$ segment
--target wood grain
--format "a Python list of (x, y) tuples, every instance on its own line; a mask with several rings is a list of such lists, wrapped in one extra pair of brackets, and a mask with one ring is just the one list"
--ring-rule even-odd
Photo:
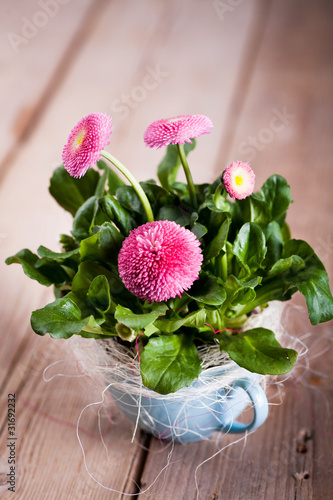
[(0, 128), (0, 175), (2, 176), (15, 152), (19, 142), (26, 140), (32, 132), (37, 122), (77, 54), (78, 49), (82, 44), (91, 25), (99, 15), (104, 2), (100, 0), (66, 1), (59, 1), (24, 2), (19, 0), (8, 3), (2, 2), (0, 8), (0, 30), (2, 34), (2, 40), (0, 48), (0, 56), (2, 68), (0, 75), (0, 86), (2, 90), (0, 100), (3, 115)]
[[(291, 184), (293, 200), (289, 221), (295, 237), (309, 240), (333, 277), (332, 195), (332, 94), (333, 86), (331, 6), (330, 0), (311, 0), (227, 2), (177, 1), (70, 1), (14, 58), (6, 37), (0, 55), (5, 71), (1, 72), (2, 110), (0, 161), (6, 157), (0, 180), (0, 251), (2, 286), (0, 291), (2, 347), (0, 351), (0, 490), (2, 498), (14, 498), (7, 490), (7, 393), (17, 392), (17, 414), (18, 458), (16, 499), (119, 499), (157, 482), (140, 498), (173, 499), (322, 500), (328, 498), (333, 488), (331, 469), (332, 430), (332, 323), (313, 328), (298, 309), (289, 325), (291, 333), (304, 339), (310, 352), (300, 359), (298, 371), (283, 385), (283, 404), (275, 405), (279, 400), (275, 384), (268, 391), (272, 406), (266, 424), (236, 445), (232, 435), (221, 435), (214, 440), (182, 445), (169, 446), (138, 432), (132, 444), (133, 426), (108, 401), (88, 407), (82, 415), (79, 434), (86, 454), (87, 467), (100, 483), (119, 492), (104, 489), (89, 477), (76, 434), (76, 423), (84, 406), (101, 400), (102, 389), (81, 376), (65, 342), (35, 336), (28, 323), (31, 311), (52, 300), (52, 293), (29, 281), (18, 266), (5, 267), (3, 260), (25, 246), (35, 251), (39, 243), (57, 250), (58, 233), (70, 231), (71, 217), (59, 209), (47, 193), (48, 180), (59, 159), (68, 132), (81, 116), (99, 110), (113, 115), (114, 129), (109, 149), (141, 179), (151, 177), (163, 152), (150, 150), (143, 145), (142, 134), (148, 124), (158, 118), (188, 113), (201, 113), (210, 117), (215, 125), (211, 135), (202, 137), (190, 160), (196, 182), (212, 181), (233, 160), (250, 160), (256, 172), (258, 188), (271, 173), (283, 174)], [(0, 7), (3, 33), (20, 30), (22, 16), (29, 18), (41, 7), (33, 1), (18, 1)], [(55, 362), (46, 373), (53, 380), (43, 381), (43, 369)], [(98, 431), (98, 409), (105, 448)], [(302, 297), (294, 302), (304, 307)], [(230, 7), (221, 11), (222, 3)]]
[(247, 93), (234, 130), (234, 138), (225, 159), (227, 163), (235, 159), (250, 160), (256, 172), (256, 185), (258, 189), (269, 175), (277, 173), (286, 177), (291, 186), (293, 201), (288, 218), (293, 236), (307, 240), (317, 251), (332, 274), (332, 201), (328, 190), (323, 186), (331, 184), (333, 175), (332, 162), (333, 143), (330, 139), (333, 127), (333, 106), (331, 97), (333, 87), (332, 46), (332, 3), (323, 0), (315, 3), (294, 0), (290, 2), (273, 2), (265, 32)]
[[(248, 85), (239, 79), (229, 110), (231, 130), (226, 130), (221, 145), (220, 156), (226, 164), (237, 159), (247, 161), (247, 156), (241, 152), (253, 146), (247, 142), (249, 136), (257, 138), (259, 146), (251, 162), (255, 169), (258, 187), (272, 173), (282, 174), (290, 181), (294, 202), (289, 219), (292, 230), (296, 237), (306, 239), (315, 247), (332, 277), (332, 217), (333, 209), (332, 198), (323, 185), (322, 179), (330, 185), (333, 179), (332, 154), (332, 102), (330, 91), (333, 81), (331, 47), (333, 41), (330, 19), (331, 4), (322, 1), (320, 7), (310, 2), (276, 2), (269, 9), (265, 4), (265, 12), (268, 17), (261, 43), (255, 43), (259, 38), (260, 23), (256, 24), (253, 32), (254, 42), (249, 41), (247, 46), (259, 52), (250, 54), (254, 64), (253, 68), (244, 60), (240, 74), (248, 67)], [(332, 445), (332, 425), (329, 412), (332, 402), (332, 391), (329, 384), (333, 374), (332, 324), (313, 327), (301, 319), (303, 329), (310, 334), (308, 338), (310, 369), (304, 370), (296, 381), (292, 379), (285, 384), (283, 404), (277, 407), (273, 406), (267, 423), (254, 434), (249, 436), (245, 448), (241, 442), (232, 446), (198, 469), (198, 498), (297, 499), (328, 498), (328, 492), (333, 490), (332, 478), (327, 476), (327, 464), (325, 460)], [(186, 450), (179, 446), (175, 448), (164, 483), (156, 491), (156, 498), (197, 498), (194, 473), (196, 467), (216, 453), (218, 447), (214, 443), (200, 444), (186, 445)], [(142, 479), (143, 486), (152, 481), (157, 466), (166, 463), (168, 450), (157, 454), (162, 446), (154, 440)], [(272, 117), (283, 113), (285, 107), (287, 115), (279, 133), (271, 134), (261, 130), (269, 129)], [(229, 436), (221, 438), (220, 447), (233, 442), (235, 438)], [(323, 349), (324, 355), (316, 357), (315, 349)], [(296, 301), (304, 307), (304, 301), (298, 297)], [(312, 437), (303, 443), (305, 434)], [(265, 145), (260, 139), (270, 139)]]

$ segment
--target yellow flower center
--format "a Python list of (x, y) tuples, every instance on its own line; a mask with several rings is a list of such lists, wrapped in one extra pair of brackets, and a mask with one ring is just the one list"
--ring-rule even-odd
[(77, 140), (77, 145), (79, 146), (81, 143), (84, 137), (84, 133), (83, 132)]
[(235, 177), (235, 182), (237, 186), (241, 186), (243, 182), (243, 178), (242, 177), (238, 175), (238, 176)]

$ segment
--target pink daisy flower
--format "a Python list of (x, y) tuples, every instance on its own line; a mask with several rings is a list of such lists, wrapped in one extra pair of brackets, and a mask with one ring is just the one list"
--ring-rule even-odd
[(180, 296), (184, 290), (188, 290), (198, 277), (203, 258), (200, 247), (200, 242), (192, 232), (172, 221), (165, 220), (146, 223), (131, 231), (129, 235), (124, 241), (118, 257), (119, 274), (126, 288), (135, 295), (149, 303), (164, 301), (172, 297)]
[(85, 174), (88, 168), (96, 164), (100, 158), (102, 150), (110, 143), (108, 139), (112, 131), (112, 119), (105, 114), (99, 113), (93, 113), (81, 119), (71, 132), (68, 141), (63, 150), (62, 156), (64, 167), (72, 177), (79, 178)]
[(211, 120), (205, 116), (201, 115), (183, 115), (172, 118), (158, 120), (149, 125), (144, 134), (144, 141), (147, 146), (160, 148), (172, 144), (183, 144), (186, 142), (192, 143), (191, 139), (210, 132), (213, 126)]
[(225, 188), (232, 198), (243, 199), (247, 197), (252, 194), (254, 187), (255, 179), (255, 175), (248, 162), (244, 163), (239, 161), (236, 161), (229, 165), (224, 172), (222, 177)]

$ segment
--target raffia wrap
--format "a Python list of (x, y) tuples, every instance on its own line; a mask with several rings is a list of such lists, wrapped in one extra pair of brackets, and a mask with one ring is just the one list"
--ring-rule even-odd
[[(152, 391), (143, 386), (140, 374), (140, 365), (136, 348), (129, 350), (112, 339), (104, 340), (84, 339), (78, 336), (73, 336), (68, 343), (72, 358), (74, 354), (80, 375), (91, 381), (96, 387), (96, 393), (100, 396), (102, 382), (104, 386), (102, 394), (102, 400), (89, 404), (82, 410), (77, 425), (77, 435), (82, 451), (87, 472), (91, 478), (99, 484), (102, 488), (112, 492), (119, 492), (100, 483), (90, 472), (85, 459), (85, 451), (79, 435), (79, 425), (81, 417), (86, 408), (104, 403), (104, 392), (112, 385), (121, 391), (133, 395), (133, 401), (140, 400), (145, 396), (152, 397)], [(299, 356), (307, 365), (307, 348), (301, 339), (308, 339), (310, 333), (306, 333), (304, 318), (306, 317), (304, 308), (295, 305), (291, 302), (283, 303), (275, 300), (259, 314), (253, 314), (248, 320), (243, 330), (261, 327), (274, 330), (277, 340), (285, 347), (294, 348), (299, 351)], [(208, 377), (200, 390), (209, 392), (222, 388), (226, 388), (226, 392), (235, 379), (246, 377), (248, 373), (245, 369), (238, 367), (225, 353), (221, 353), (218, 344), (210, 346), (205, 346), (199, 349), (199, 355), (202, 361), (202, 366), (205, 373), (215, 366), (231, 367), (223, 375)], [(280, 404), (282, 400), (283, 382), (291, 375), (287, 374), (281, 378), (266, 376), (258, 376), (256, 382), (261, 384), (265, 390), (268, 385), (276, 387), (268, 401), (276, 401), (269, 404)], [(198, 469), (227, 448), (242, 441), (246, 443), (247, 433), (221, 446), (224, 433), (216, 433), (213, 438), (216, 442), (217, 450), (214, 454), (197, 465), (194, 474), (197, 491), (199, 496), (199, 490), (197, 475)], [(189, 387), (168, 395), (161, 395), (153, 392), (154, 398), (160, 398), (162, 404), (166, 404), (168, 399), (173, 400), (178, 397), (184, 402), (184, 392), (189, 399), (194, 395), (198, 398), (198, 389)], [(161, 470), (151, 484), (146, 487), (141, 493), (147, 492), (156, 482), (160, 476), (170, 465), (173, 447), (172, 441), (166, 464)], [(294, 330), (295, 320), (300, 321), (300, 325), (301, 338), (294, 337), (289, 332)], [(137, 421), (132, 436), (132, 442), (134, 441), (141, 409), (139, 408)], [(106, 450), (106, 446), (101, 434), (101, 439)]]
[[(113, 339), (98, 340), (92, 339), (84, 339), (78, 336), (73, 336), (69, 343), (77, 362), (80, 372), (94, 380), (101, 382), (106, 386), (111, 384), (121, 391), (143, 397), (152, 395), (152, 391), (143, 386), (140, 374), (140, 365), (136, 347), (129, 349)], [(235, 379), (246, 377), (248, 372), (231, 361), (228, 355), (220, 351), (218, 343), (216, 345), (202, 346), (198, 350), (203, 370), (216, 366), (224, 366), (229, 369), (222, 375), (205, 378), (205, 384), (201, 390), (213, 390), (230, 386)], [(261, 327), (270, 329), (275, 332), (276, 338), (287, 347), (295, 347), (298, 341), (289, 335), (284, 325), (287, 315), (283, 314), (286, 308), (286, 304), (275, 300), (259, 314), (254, 314), (250, 316), (243, 330)], [(183, 390), (167, 395), (161, 395), (154, 392), (154, 397), (165, 400), (169, 398), (184, 397)], [(270, 377), (260, 376), (257, 380), (264, 386)], [(186, 388), (187, 395), (191, 398), (191, 390), (198, 394), (198, 388), (191, 388)], [(284, 321), (281, 320), (284, 315)]]

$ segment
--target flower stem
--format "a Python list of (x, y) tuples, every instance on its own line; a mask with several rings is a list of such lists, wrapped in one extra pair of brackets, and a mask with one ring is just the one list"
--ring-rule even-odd
[(136, 192), (142, 203), (147, 217), (148, 222), (153, 222), (154, 218), (151, 206), (149, 201), (141, 186), (134, 177), (123, 164), (114, 157), (104, 149), (101, 153), (101, 155), (112, 163), (127, 179), (131, 184)]
[(190, 199), (194, 207), (197, 207), (197, 201), (196, 196), (195, 189), (192, 176), (188, 165), (184, 148), (185, 147), (181, 144), (177, 144), (179, 154), (188, 185), (190, 197)]
[(243, 309), (239, 311), (239, 315), (246, 314), (252, 311), (256, 307), (260, 306), (273, 300), (282, 300), (283, 296), (286, 291), (286, 284), (280, 278), (269, 283), (262, 285), (258, 291), (255, 299), (251, 302), (245, 305)]
[(214, 201), (217, 207), (219, 208), (218, 206), (218, 202), (221, 194), (225, 191), (224, 186), (221, 182), (216, 189), (216, 190), (213, 197), (214, 199)]
[(223, 256), (219, 255), (215, 257), (215, 271), (216, 275), (220, 277), (224, 282), (227, 280), (228, 276), (228, 264), (227, 257), (226, 246), (224, 246), (222, 251), (224, 252)]
[(221, 259), (221, 269), (222, 273), (221, 278), (222, 276), (223, 281), (226, 281), (228, 277), (228, 266), (227, 253), (226, 246), (224, 246), (224, 252), (225, 252)]
[(228, 212), (232, 211), (231, 210), (230, 204), (226, 201), (227, 196), (227, 192), (223, 183), (220, 183), (216, 189), (216, 190), (213, 196), (213, 199), (217, 208), (224, 211)]
[(96, 194), (98, 197), (102, 197), (104, 192), (106, 182), (108, 177), (108, 172), (106, 168), (104, 171), (98, 182), (96, 190)]

